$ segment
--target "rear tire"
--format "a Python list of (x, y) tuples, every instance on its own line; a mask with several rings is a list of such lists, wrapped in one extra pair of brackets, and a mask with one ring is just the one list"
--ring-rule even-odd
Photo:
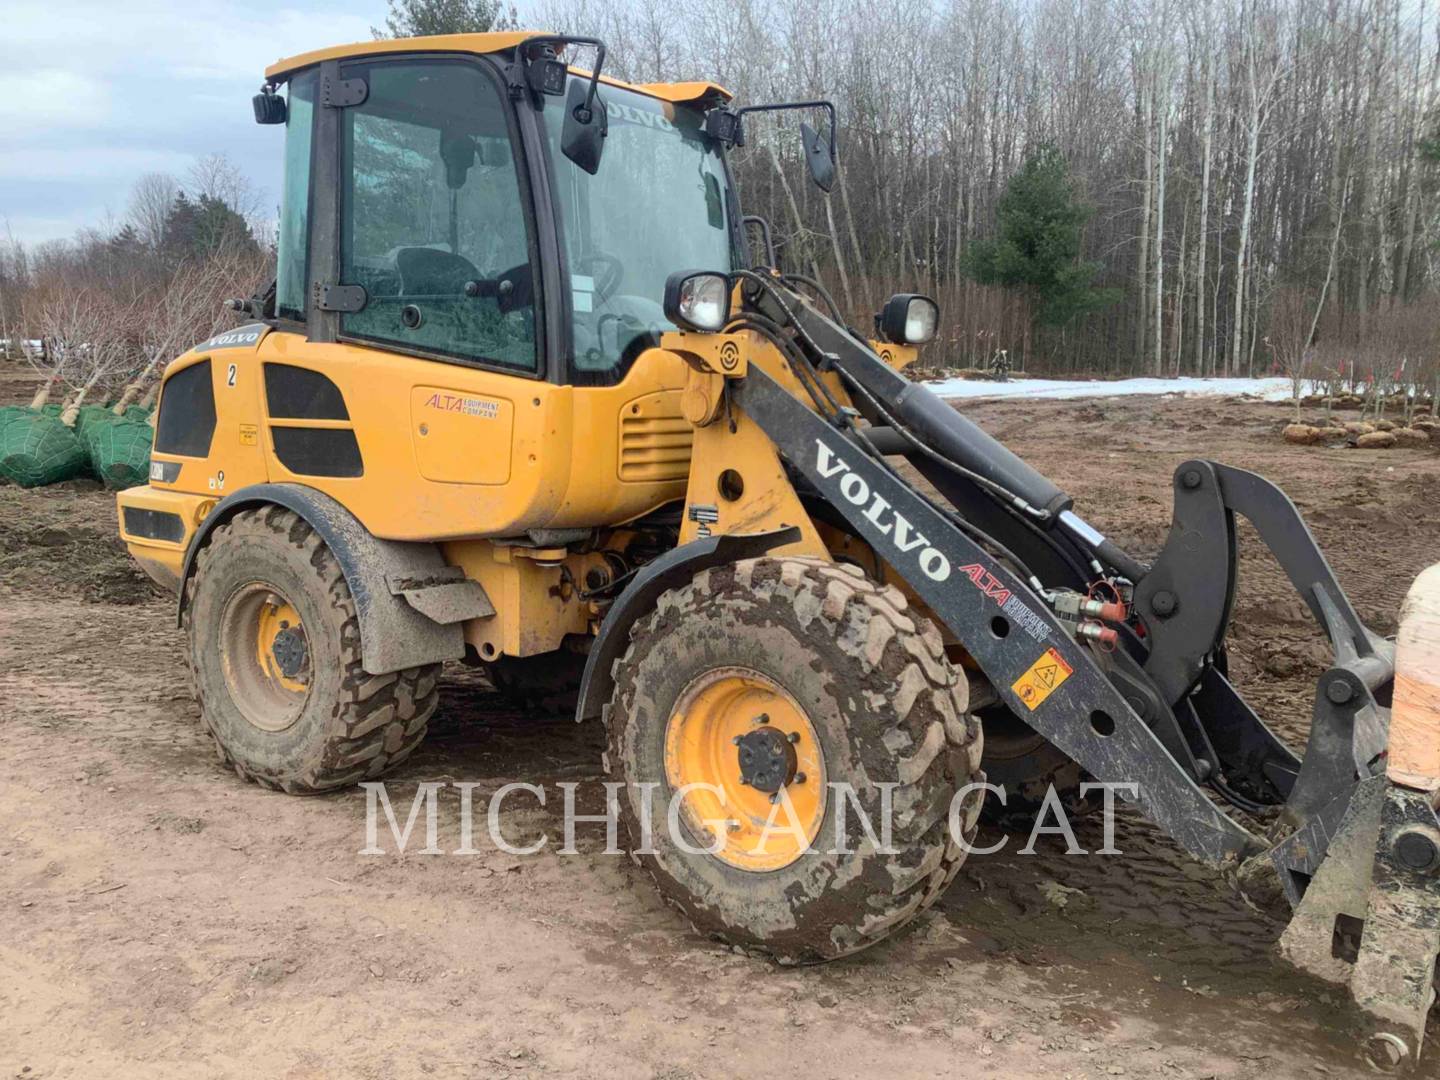
[(438, 699), (438, 663), (375, 676), (362, 668), (360, 628), (354, 602), (337, 560), (315, 531), (293, 512), (276, 506), (241, 512), (217, 528), (197, 557), (184, 616), (193, 691), (201, 709), (201, 724), (214, 740), (219, 756), (243, 778), (294, 794), (312, 794), (378, 777), (407, 758), (421, 742)]
[[(767, 954), (784, 963), (819, 962), (859, 951), (894, 933), (936, 900), (958, 871), (968, 850), (949, 836), (951, 799), (967, 785), (980, 779), (980, 725), (967, 713), (968, 682), (947, 662), (934, 624), (908, 611), (904, 595), (865, 578), (860, 569), (809, 558), (761, 558), (701, 572), (687, 585), (661, 595), (654, 612), (633, 626), (628, 651), (615, 665), (616, 691), (606, 711), (608, 770), (625, 783), (618, 802), (633, 858), (647, 870), (662, 894), (700, 930), (744, 951)], [(741, 857), (685, 852), (665, 828), (679, 760), (672, 724), (690, 723), (706, 688), (737, 677), (744, 686), (769, 688), (793, 744), (810, 753), (808, 798), (823, 778), (852, 785), (858, 804), (846, 805), (844, 836), (849, 853), (835, 853), (837, 803), (833, 787), (822, 803), (813, 842), (784, 865), (746, 868)], [(730, 733), (762, 729), (750, 706), (736, 706), (714, 749), (684, 760), (712, 761), (716, 784), (729, 785), (741, 771)], [(861, 814), (880, 829), (882, 782), (892, 787), (892, 854), (885, 854), (863, 837)], [(957, 805), (961, 836), (973, 838), (983, 790), (975, 789)], [(642, 784), (656, 784), (648, 851), (642, 848)], [(712, 842), (682, 820), (685, 842), (694, 848)]]

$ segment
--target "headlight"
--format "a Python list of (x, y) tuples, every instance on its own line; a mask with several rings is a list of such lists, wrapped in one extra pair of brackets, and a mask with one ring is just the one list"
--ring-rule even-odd
[(934, 300), (919, 294), (897, 294), (885, 303), (879, 322), (881, 333), (885, 339), (895, 344), (920, 345), (928, 342), (934, 338), (938, 324), (938, 306)]
[(681, 271), (670, 275), (666, 283), (663, 306), (666, 318), (680, 328), (708, 333), (720, 331), (729, 319), (730, 297), (730, 284), (727, 276), (719, 273), (700, 271)]

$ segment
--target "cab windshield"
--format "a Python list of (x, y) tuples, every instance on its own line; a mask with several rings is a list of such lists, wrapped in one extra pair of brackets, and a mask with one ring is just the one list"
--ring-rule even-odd
[(563, 240), (569, 268), (575, 375), (580, 382), (606, 382), (618, 379), (641, 351), (659, 343), (659, 334), (675, 327), (664, 318), (662, 299), (666, 279), (673, 271), (696, 269), (730, 272), (739, 262), (733, 251), (727, 176), (718, 143), (703, 133), (701, 113), (603, 83), (598, 92), (608, 111), (608, 133), (597, 174), (589, 175), (564, 156), (560, 149), (565, 110), (562, 99), (547, 101), (544, 114)]

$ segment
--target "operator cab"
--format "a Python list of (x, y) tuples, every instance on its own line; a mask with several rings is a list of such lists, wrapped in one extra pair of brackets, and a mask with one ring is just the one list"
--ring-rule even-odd
[(707, 131), (707, 111), (727, 101), (726, 91), (710, 84), (632, 86), (565, 68), (554, 52), (571, 40), (522, 32), (364, 43), (300, 56), (272, 67), (256, 104), (257, 121), (285, 124), (285, 166), (275, 300), (265, 315), (317, 342), (346, 341), (571, 385), (619, 382), (637, 356), (674, 328), (661, 304), (667, 277), (676, 270), (701, 269), (726, 273), (747, 266), (739, 211), (720, 136)]

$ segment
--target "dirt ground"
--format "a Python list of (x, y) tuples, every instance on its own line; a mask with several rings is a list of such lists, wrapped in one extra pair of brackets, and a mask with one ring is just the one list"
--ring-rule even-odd
[[(946, 895), (912, 930), (858, 957), (815, 969), (784, 969), (733, 954), (691, 932), (623, 858), (602, 856), (603, 828), (581, 826), (581, 856), (510, 857), (477, 839), (478, 856), (364, 856), (364, 793), (297, 800), (242, 783), (219, 767), (194, 720), (172, 608), (130, 567), (114, 537), (113, 497), (90, 486), (72, 485), (40, 491), (0, 490), (0, 1076), (26, 1077), (359, 1076), (871, 1077), (904, 1076), (1267, 1078), (1360, 1075), (1340, 993), (1285, 972), (1272, 957), (1277, 929), (1237, 903), (1222, 885), (1137, 818), (1121, 817), (1117, 856), (1066, 856), (1058, 837), (1041, 838), (1035, 855), (974, 856)], [(1140, 397), (1079, 402), (975, 402), (965, 410), (1073, 493), (1087, 517), (1138, 553), (1156, 551), (1168, 527), (1170, 472), (1186, 456), (1207, 456), (1263, 471), (1284, 484), (1301, 507), (1364, 619), (1387, 634), (1412, 575), (1440, 557), (1440, 450), (1361, 451), (1287, 446), (1278, 440), (1288, 406)], [(507, 712), (474, 673), (448, 668), (430, 738), (390, 785), (403, 812), (417, 781), (477, 780), (477, 804), (506, 781), (577, 781), (598, 791), (601, 737), (564, 717)], [(1246, 545), (1232, 647), (1238, 683), (1289, 739), (1301, 740), (1324, 652), (1303, 605), (1278, 570)], [(502, 819), (514, 841), (560, 830), (559, 809), (514, 799)], [(442, 845), (455, 847), (456, 793), (442, 797)], [(1097, 823), (1079, 829), (1086, 848), (1100, 847)]]

